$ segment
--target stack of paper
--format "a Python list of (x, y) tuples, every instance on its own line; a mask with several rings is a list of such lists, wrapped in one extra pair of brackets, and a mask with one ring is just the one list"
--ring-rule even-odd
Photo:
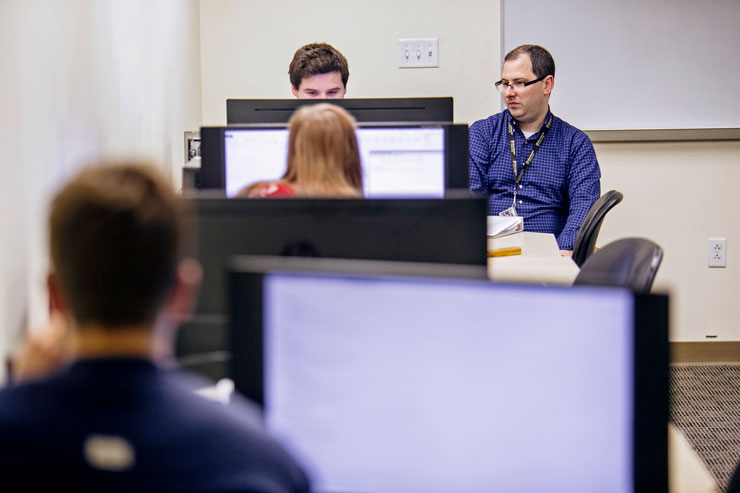
[(520, 216), (487, 216), (487, 236), (497, 238), (518, 232), (523, 231), (523, 218)]

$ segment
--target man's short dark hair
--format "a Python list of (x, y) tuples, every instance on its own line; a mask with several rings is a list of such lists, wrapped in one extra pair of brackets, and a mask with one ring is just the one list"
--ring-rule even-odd
[(183, 251), (185, 231), (183, 203), (153, 166), (133, 163), (100, 163), (83, 171), (65, 186), (53, 199), (49, 218), (50, 250), (52, 265), (62, 297), (77, 323), (83, 326), (93, 324), (109, 328), (117, 328), (153, 324), (172, 287)]
[(551, 54), (544, 47), (537, 45), (526, 44), (517, 47), (510, 51), (504, 58), (504, 62), (514, 60), (525, 54), (529, 56), (531, 62), (534, 75), (538, 78), (543, 78), (549, 75), (555, 76), (555, 63)]
[(303, 46), (296, 51), (289, 67), (289, 74), (291, 83), (295, 89), (299, 89), (301, 83), (304, 78), (327, 73), (336, 72), (340, 72), (343, 85), (346, 88), (349, 75), (349, 70), (347, 60), (340, 52), (330, 45), (326, 43), (312, 43)]

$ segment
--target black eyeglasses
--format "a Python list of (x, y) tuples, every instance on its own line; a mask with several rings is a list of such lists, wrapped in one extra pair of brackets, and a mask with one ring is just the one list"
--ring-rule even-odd
[(528, 86), (543, 80), (548, 76), (544, 76), (537, 79), (527, 82), (510, 82), (502, 80), (495, 82), (495, 87), (499, 92), (504, 93), (507, 88), (510, 88), (514, 90), (519, 91), (523, 89)]

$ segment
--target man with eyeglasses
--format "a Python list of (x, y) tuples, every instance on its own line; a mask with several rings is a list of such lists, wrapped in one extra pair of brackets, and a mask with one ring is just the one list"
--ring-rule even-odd
[(525, 231), (553, 233), (563, 254), (571, 255), (579, 228), (588, 211), (600, 194), (600, 170), (592, 143), (584, 133), (552, 114), (549, 107), (549, 98), (554, 86), (555, 65), (552, 56), (545, 48), (535, 45), (523, 45), (514, 49), (505, 56), (501, 79), (494, 84), (503, 96), (507, 109), (486, 119), (475, 122), (470, 128), (470, 190), (489, 194), (488, 215), (517, 215), (523, 217)]

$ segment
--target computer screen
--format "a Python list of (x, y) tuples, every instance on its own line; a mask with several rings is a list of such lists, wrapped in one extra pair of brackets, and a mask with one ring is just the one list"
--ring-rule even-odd
[[(370, 198), (395, 197), (442, 197), (448, 189), (468, 188), (468, 125), (421, 124), (415, 125), (373, 125), (359, 126), (356, 132), (362, 168), (364, 196)], [(260, 181), (279, 180), (287, 169), (288, 131), (285, 126), (261, 125), (245, 127), (205, 127), (201, 129), (202, 151), (200, 181), (202, 188), (224, 189), (229, 197), (235, 196), (244, 186)]]
[(296, 108), (308, 104), (314, 104), (326, 102), (338, 105), (345, 109), (359, 122), (453, 122), (453, 97), (434, 97), (432, 98), (387, 98), (355, 99), (351, 98), (322, 100), (292, 99), (228, 99), (226, 103), (227, 107), (227, 124), (272, 123), (286, 123)]
[[(440, 127), (360, 128), (356, 132), (362, 167), (364, 195), (368, 198), (398, 196), (417, 197), (443, 197), (445, 190), (445, 174), (444, 129)], [(224, 169), (226, 194), (230, 197), (236, 196), (244, 186), (260, 181), (280, 179), (286, 171), (288, 148), (288, 129), (241, 128), (224, 130), (225, 162)]]
[[(317, 491), (430, 492), (467, 491), (655, 491), (647, 486), (665, 484), (667, 405), (667, 303), (659, 298), (639, 299), (625, 290), (602, 288), (558, 288), (529, 285), (509, 285), (478, 281), (276, 271), (259, 274), (237, 271), (232, 277), (232, 327), (236, 386), (250, 394), (249, 376), (238, 377), (240, 371), (255, 374), (247, 359), (254, 358), (256, 342), (261, 343), (263, 376), (263, 399), (266, 425), (307, 467)], [(655, 305), (649, 324), (656, 337), (640, 335), (647, 329), (644, 306)]]

